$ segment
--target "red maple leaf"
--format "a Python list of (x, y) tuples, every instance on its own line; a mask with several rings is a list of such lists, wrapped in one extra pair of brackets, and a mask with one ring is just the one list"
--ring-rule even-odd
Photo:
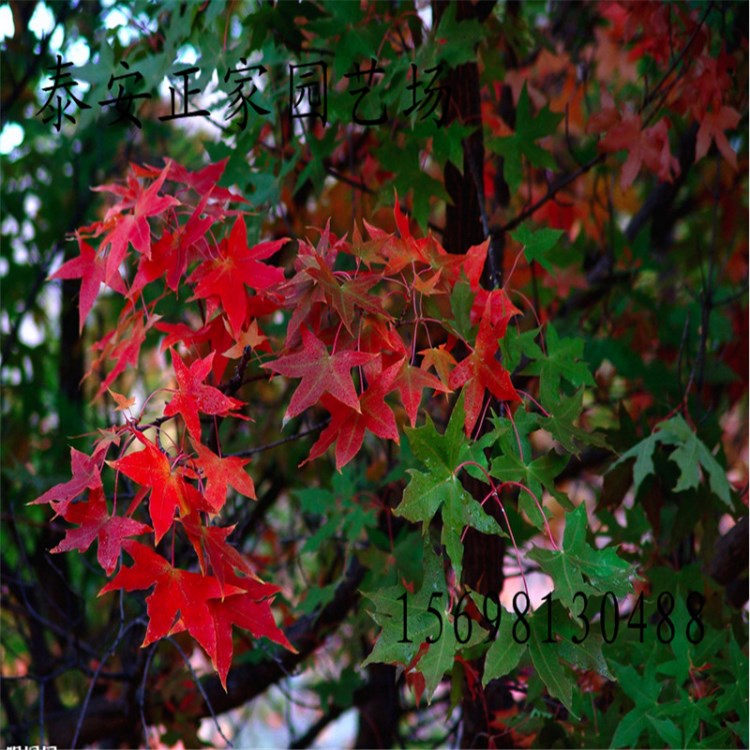
[(166, 350), (175, 344), (181, 342), (190, 351), (195, 351), (199, 353), (215, 353), (212, 367), (212, 371), (215, 382), (220, 382), (230, 360), (223, 352), (231, 345), (234, 339), (227, 327), (228, 323), (223, 315), (217, 315), (197, 330), (184, 323), (174, 323), (158, 322), (155, 327), (167, 334), (161, 344), (162, 351)]
[[(447, 291), (446, 287), (453, 287), (463, 271), (473, 290), (478, 286), (487, 255), (489, 240), (472, 247), (464, 254), (448, 253), (432, 235), (428, 234), (425, 238), (417, 239), (410, 237), (404, 240), (395, 240), (392, 244), (384, 246), (383, 252), (390, 259), (384, 273), (391, 276), (410, 263), (415, 269), (414, 285), (421, 293), (430, 295)], [(422, 274), (431, 270), (435, 272), (428, 278), (422, 278)], [(442, 288), (437, 288), (442, 281)]]
[(141, 347), (145, 340), (148, 331), (160, 318), (159, 314), (145, 314), (128, 302), (122, 312), (116, 328), (103, 337), (100, 341), (94, 344), (92, 348), (101, 352), (93, 361), (85, 377), (89, 376), (95, 369), (101, 369), (105, 360), (110, 360), (114, 362), (113, 366), (101, 383), (97, 393), (97, 397), (101, 396), (128, 365), (137, 365)]
[(141, 256), (136, 274), (128, 294), (133, 297), (149, 283), (159, 278), (163, 278), (170, 289), (177, 291), (188, 264), (201, 249), (209, 247), (205, 235), (215, 219), (204, 215), (210, 193), (204, 196), (188, 220), (174, 232), (165, 231), (153, 246), (150, 257)]
[(294, 261), (294, 275), (283, 283), (278, 290), (286, 306), (292, 308), (292, 314), (287, 328), (287, 345), (291, 346), (304, 320), (309, 321), (314, 307), (325, 304), (325, 292), (319, 282), (311, 273), (315, 269), (321, 267), (331, 267), (335, 260), (337, 252), (334, 248), (324, 247), (324, 251), (319, 254), (317, 250), (307, 242), (300, 240), (297, 255)]
[(452, 285), (460, 278), (462, 270), (474, 291), (478, 288), (487, 255), (489, 244), (489, 239), (468, 249), (465, 254), (458, 254), (448, 253), (431, 234), (423, 240), (425, 260), (435, 269)]
[[(217, 185), (223, 173), (229, 158), (208, 165), (202, 169), (192, 172), (173, 160), (165, 158), (165, 164), (170, 166), (169, 177), (170, 181), (182, 184), (192, 188), (200, 195), (204, 195), (210, 192), (213, 198), (220, 200), (231, 200), (241, 202), (248, 202), (245, 198)], [(156, 167), (146, 166), (143, 170), (144, 174), (155, 176), (161, 171)]]
[(245, 593), (243, 589), (230, 584), (222, 587), (217, 578), (174, 568), (169, 562), (146, 546), (133, 540), (128, 540), (122, 545), (135, 562), (131, 568), (123, 567), (114, 578), (99, 592), (99, 596), (114, 590), (124, 589), (130, 591), (146, 589), (154, 585), (154, 592), (146, 598), (149, 621), (142, 647), (146, 646), (169, 634), (177, 624), (176, 619), (179, 611), (180, 618), (188, 632), (203, 648), (212, 660), (216, 659), (216, 631), (208, 603), (212, 599), (219, 599), (228, 594)]
[(232, 416), (243, 418), (240, 414), (232, 414), (233, 410), (244, 406), (243, 402), (225, 395), (218, 389), (203, 382), (211, 371), (214, 352), (202, 359), (195, 359), (188, 368), (174, 350), (170, 350), (178, 384), (177, 392), (169, 403), (165, 406), (164, 415), (169, 416), (180, 413), (191, 436), (199, 443), (201, 435), (199, 412), (216, 416)]
[(265, 637), (291, 651), (297, 653), (295, 649), (275, 623), (270, 607), (272, 597), (280, 590), (278, 586), (266, 583), (256, 578), (241, 578), (228, 568), (225, 572), (226, 578), (232, 588), (242, 589), (242, 593), (237, 595), (228, 595), (220, 600), (215, 598), (207, 603), (213, 620), (216, 642), (216, 656), (213, 660), (213, 664), (218, 673), (223, 686), (226, 691), (226, 677), (230, 668), (233, 654), (232, 626), (236, 625), (248, 631), (256, 638)]
[(384, 396), (393, 389), (395, 379), (401, 368), (401, 362), (397, 362), (383, 371), (365, 391), (358, 402), (362, 411), (358, 411), (329, 396), (323, 396), (322, 403), (331, 414), (331, 422), (322, 432), (304, 463), (314, 459), (323, 454), (332, 443), (336, 441), (336, 467), (338, 471), (355, 456), (361, 447), (367, 430), (380, 437), (399, 442), (399, 433), (392, 410), (384, 400)]
[(483, 316), (488, 316), (490, 325), (494, 328), (498, 338), (504, 338), (508, 324), (513, 317), (522, 313), (512, 302), (503, 289), (496, 289), (489, 291), (479, 288), (471, 308), (470, 315), (471, 324), (474, 325), (481, 321)]
[(263, 366), (287, 377), (302, 378), (301, 382), (293, 395), (284, 419), (292, 418), (317, 402), (324, 393), (328, 393), (357, 412), (360, 411), (359, 400), (350, 373), (350, 369), (372, 360), (376, 355), (350, 350), (339, 351), (331, 356), (325, 344), (306, 328), (302, 328), (302, 350), (265, 364)]
[(179, 519), (198, 557), (201, 572), (206, 574), (208, 570), (206, 563), (207, 560), (213, 573), (223, 586), (227, 570), (235, 569), (252, 578), (257, 578), (253, 569), (248, 560), (236, 549), (227, 542), (227, 537), (235, 530), (236, 524), (228, 527), (210, 526), (205, 526), (197, 513), (192, 513), (187, 516)]
[[(64, 263), (55, 273), (51, 274), (50, 279), (70, 279), (81, 278), (79, 297), (79, 331), (82, 331), (86, 319), (98, 295), (101, 283), (105, 283), (105, 260), (97, 254), (93, 247), (78, 236), (77, 238), (80, 254), (76, 257)], [(110, 287), (120, 294), (125, 295), (127, 291), (118, 270), (107, 282)]]
[(78, 524), (78, 528), (66, 530), (65, 538), (50, 552), (58, 553), (74, 549), (84, 553), (94, 540), (98, 539), (97, 560), (109, 576), (114, 571), (125, 539), (129, 537), (152, 531), (151, 527), (128, 517), (114, 516), (109, 515), (102, 487), (90, 491), (88, 501), (70, 505), (62, 516), (71, 523)]
[(250, 460), (237, 457), (220, 457), (200, 443), (193, 441), (194, 448), (198, 454), (198, 459), (194, 462), (202, 472), (207, 484), (204, 494), (206, 500), (216, 514), (220, 511), (226, 500), (227, 487), (230, 486), (242, 494), (255, 500), (256, 496), (254, 484), (252, 479), (243, 468)]
[(397, 191), (394, 189), (394, 220), (399, 233), (402, 239), (407, 240), (411, 239), (412, 235), (409, 223), (408, 217), (404, 215), (401, 209)]
[(144, 450), (131, 453), (109, 464), (123, 473), (134, 481), (151, 491), (149, 510), (155, 534), (156, 545), (172, 525), (175, 509), (179, 508), (181, 517), (188, 514), (194, 509), (213, 510), (205, 502), (195, 488), (188, 484), (177, 470), (173, 471), (168, 458), (158, 447), (143, 436), (139, 431), (134, 434), (144, 446)]
[(732, 130), (736, 128), (741, 118), (740, 114), (733, 107), (723, 106), (718, 112), (708, 111), (702, 117), (696, 139), (696, 148), (695, 161), (697, 162), (707, 154), (712, 140), (716, 143), (717, 148), (733, 170), (737, 172), (737, 161), (736, 154), (730, 145), (724, 132), (726, 130)]
[(234, 224), (229, 237), (220, 243), (216, 257), (205, 261), (189, 276), (188, 283), (195, 283), (194, 298), (218, 297), (234, 331), (239, 332), (243, 326), (247, 313), (247, 294), (245, 286), (258, 290), (263, 290), (284, 280), (284, 273), (282, 269), (269, 266), (260, 261), (277, 252), (288, 240), (287, 238), (261, 243), (250, 249), (247, 244), (247, 232), (243, 217), (238, 217)]
[(643, 165), (655, 173), (663, 181), (671, 183), (680, 170), (678, 161), (670, 152), (667, 123), (663, 116), (655, 125), (642, 130), (640, 115), (629, 115), (613, 126), (599, 144), (599, 149), (605, 152), (613, 152), (627, 149), (628, 156), (622, 169), (621, 186), (624, 191), (633, 183)]
[[(477, 285), (486, 257), (489, 240), (468, 250), (466, 254), (452, 254), (447, 252), (431, 234), (422, 238), (415, 238), (411, 232), (408, 219), (402, 212), (396, 194), (394, 208), (394, 219), (401, 238), (391, 237), (390, 241), (384, 242), (380, 249), (382, 256), (388, 260), (385, 270), (385, 275), (394, 275), (409, 265), (424, 264), (436, 272), (428, 279), (423, 281), (418, 272), (415, 277), (415, 287), (427, 294), (433, 294), (439, 281), (444, 279), (454, 284), (463, 268), (472, 285)], [(381, 231), (364, 222), (371, 236), (377, 238), (382, 236)]]
[(382, 264), (386, 256), (386, 247), (393, 244), (396, 238), (392, 235), (376, 227), (370, 226), (364, 218), (363, 222), (368, 232), (370, 239), (363, 238), (358, 226), (355, 222), (352, 234), (352, 238), (350, 252), (362, 260), (369, 269), (375, 264)]
[(362, 325), (358, 334), (359, 350), (375, 354), (380, 354), (382, 359), (387, 360), (388, 364), (401, 360), (410, 353), (403, 340), (394, 326), (379, 318), (369, 317), (363, 320)]
[(709, 109), (719, 112), (732, 86), (733, 76), (736, 65), (734, 58), (723, 48), (717, 57), (713, 57), (707, 54), (696, 55), (689, 70), (677, 105), (680, 111), (689, 110), (697, 121), (701, 121), (705, 112)]
[(414, 690), (415, 700), (418, 706), (421, 702), (422, 696), (426, 687), (426, 680), (423, 672), (419, 671), (418, 664), (422, 658), (428, 653), (430, 646), (427, 642), (422, 642), (417, 652), (408, 664), (405, 664), (404, 675), (406, 684)]
[(416, 424), (417, 413), (421, 401), (423, 388), (430, 388), (439, 392), (447, 393), (450, 389), (444, 386), (437, 377), (423, 369), (409, 365), (408, 359), (404, 358), (401, 362), (397, 377), (393, 385), (398, 389), (412, 427)]
[(127, 425), (121, 425), (117, 426), (112, 426), (106, 429), (98, 428), (97, 432), (99, 436), (95, 439), (94, 444), (96, 451), (101, 450), (106, 451), (112, 445), (119, 446), (123, 432), (127, 429)]
[(348, 332), (353, 335), (352, 326), (357, 308), (390, 320), (390, 316), (383, 307), (381, 299), (367, 293), (369, 289), (382, 279), (382, 275), (374, 273), (361, 273), (354, 278), (346, 278), (340, 279), (323, 260), (321, 256), (316, 255), (317, 267), (310, 267), (306, 272), (315, 279), (324, 291), (326, 298), (339, 315)]
[[(92, 189), (119, 193), (124, 199), (108, 211), (105, 220), (105, 224), (114, 222), (114, 227), (102, 241), (101, 250), (111, 245), (106, 264), (106, 280), (108, 284), (118, 272), (125, 257), (129, 244), (133, 245), (138, 252), (150, 259), (151, 254), (151, 230), (148, 223), (148, 217), (160, 214), (172, 206), (179, 205), (179, 201), (171, 196), (163, 196), (157, 195), (166, 178), (170, 166), (168, 162), (157, 179), (146, 188), (137, 180), (133, 178), (129, 179), (129, 188), (125, 190), (109, 185)], [(133, 206), (133, 213), (112, 217)]]
[(56, 516), (60, 515), (64, 517), (71, 502), (86, 489), (94, 490), (102, 487), (101, 474), (103, 459), (107, 451), (100, 446), (91, 457), (71, 447), (71, 462), (72, 478), (66, 482), (60, 483), (51, 488), (34, 500), (28, 503), (29, 505), (51, 503)]
[(470, 435), (476, 423), (482, 408), (485, 390), (489, 390), (498, 400), (521, 401), (512, 383), (509, 372), (494, 358), (498, 348), (498, 327), (491, 324), (489, 301), (481, 321), (474, 349), (451, 373), (449, 379), (449, 385), (453, 390), (465, 385), (465, 434)]

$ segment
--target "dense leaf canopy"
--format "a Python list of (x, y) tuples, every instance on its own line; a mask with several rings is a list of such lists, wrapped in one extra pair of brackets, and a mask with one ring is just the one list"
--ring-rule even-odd
[(746, 747), (748, 743), (748, 421), (747, 6), (732, 3), (330, 2), (71, 2), (0, 3), (2, 39), (2, 586), (3, 724), (6, 743), (110, 747), (163, 746), (552, 747)]

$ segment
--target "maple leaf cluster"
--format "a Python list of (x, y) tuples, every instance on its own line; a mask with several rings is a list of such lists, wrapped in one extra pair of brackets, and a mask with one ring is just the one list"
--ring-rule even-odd
[[(93, 345), (89, 377), (99, 374), (98, 397), (109, 391), (126, 420), (104, 432), (88, 455), (72, 450), (72, 479), (54, 487), (32, 502), (50, 504), (55, 514), (74, 525), (53, 552), (84, 551), (97, 539), (99, 564), (112, 576), (124, 551), (131, 558), (99, 593), (153, 589), (146, 601), (148, 624), (143, 646), (180, 631), (187, 631), (209, 656), (225, 687), (231, 662), (233, 625), (293, 650), (269, 609), (280, 587), (260, 580), (256, 566), (227, 541), (234, 527), (219, 525), (229, 489), (255, 500), (255, 486), (246, 468), (249, 458), (222, 452), (219, 425), (226, 420), (251, 420), (252, 386), (268, 378), (285, 398), (287, 422), (314, 408), (329, 416), (304, 462), (319, 458), (333, 447), (337, 470), (352, 460), (373, 436), (398, 443), (405, 424), (415, 427), (425, 391), (443, 394), (463, 389), (463, 430), (470, 436), (480, 423), (491, 399), (512, 402), (520, 400), (498, 352), (509, 323), (519, 312), (503, 289), (485, 290), (480, 284), (488, 243), (472, 247), (464, 254), (448, 254), (432, 235), (416, 238), (396, 200), (394, 234), (366, 224), (367, 238), (356, 227), (350, 240), (335, 236), (326, 225), (315, 244), (299, 239), (289, 273), (268, 261), (293, 245), (285, 236), (250, 245), (241, 198), (218, 185), (225, 162), (192, 173), (168, 159), (163, 168), (132, 166), (125, 184), (97, 187), (119, 198), (101, 220), (76, 232), (79, 255), (63, 264), (52, 278), (80, 278), (79, 312), (82, 329), (103, 284), (124, 301), (115, 328)], [(172, 362), (173, 378), (160, 413), (155, 393), (138, 414), (132, 400), (110, 389), (118, 376), (138, 363), (143, 343), (158, 335)], [(188, 293), (198, 312), (173, 321), (163, 316), (164, 298)], [(182, 539), (196, 553), (193, 570), (175, 566), (174, 538)], [(116, 480), (109, 505), (102, 476), (105, 466), (115, 471)], [(277, 320), (287, 320), (284, 337), (268, 334)], [(157, 550), (171, 533), (171, 557)], [(153, 545), (131, 538), (153, 534)], [(132, 499), (123, 512), (122, 495)]]
[[(587, 132), (604, 134), (597, 146), (602, 153), (626, 152), (627, 156), (621, 172), (621, 186), (624, 191), (631, 186), (644, 166), (662, 181), (671, 183), (680, 173), (679, 161), (671, 153), (669, 141), (670, 119), (664, 114), (650, 124), (665, 106), (682, 115), (687, 114), (698, 125), (694, 161), (698, 161), (706, 156), (712, 143), (735, 172), (738, 168), (736, 155), (725, 133), (736, 128), (741, 118), (739, 112), (727, 103), (732, 83), (733, 58), (724, 51), (717, 56), (711, 55), (709, 34), (695, 10), (653, 2), (634, 3), (602, 3), (601, 14), (610, 24), (607, 34), (619, 44), (631, 44), (630, 57), (635, 61), (647, 54), (664, 69), (664, 73), (644, 99), (637, 112), (615, 107), (610, 92), (602, 92), (602, 109), (592, 115), (587, 124)], [(680, 59), (686, 60), (683, 66), (675, 64)], [(675, 10), (677, 23), (669, 15)], [(670, 39), (670, 45), (663, 44), (665, 39)]]

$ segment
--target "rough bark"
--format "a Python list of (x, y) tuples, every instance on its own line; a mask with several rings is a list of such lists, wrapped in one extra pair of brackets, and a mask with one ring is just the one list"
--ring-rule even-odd
[[(462, 173), (451, 164), (446, 165), (444, 173), (445, 186), (452, 204), (447, 207), (443, 243), (448, 252), (461, 253), (487, 239), (483, 222), (483, 168), (485, 156), (481, 123), (481, 105), (478, 67), (475, 61), (457, 67), (451, 73), (449, 79), (452, 101), (448, 122), (455, 120), (478, 127), (463, 143), (464, 157)], [(464, 540), (463, 578), (462, 583), (482, 593), (499, 594), (503, 586), (503, 563), (505, 552), (505, 540), (501, 537), (482, 534), (470, 528)], [(461, 747), (486, 747), (492, 730), (489, 725), (494, 713), (502, 707), (506, 692), (499, 683), (477, 700), (472, 698), (469, 689), (465, 690), (462, 704)], [(494, 2), (458, 3), (456, 14), (459, 21), (474, 18), (481, 21), (491, 12)], [(465, 487), (477, 501), (481, 501), (488, 488), (482, 483), (467, 476), (463, 481)], [(447, 3), (437, 1), (434, 6), (436, 21), (447, 7)], [(502, 237), (492, 237), (492, 252), (502, 247)], [(499, 510), (488, 505), (486, 510), (502, 524)], [(482, 662), (471, 664), (482, 675)], [(491, 281), (497, 281), (497, 273)]]
[(396, 680), (396, 670), (394, 666), (383, 664), (371, 664), (368, 668), (368, 687), (369, 699), (360, 706), (357, 736), (355, 742), (355, 748), (389, 748), (394, 746), (397, 736), (397, 729), (400, 712), (398, 687)]

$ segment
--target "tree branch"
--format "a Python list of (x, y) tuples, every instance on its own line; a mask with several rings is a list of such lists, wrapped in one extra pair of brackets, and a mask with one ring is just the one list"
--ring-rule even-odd
[[(365, 568), (353, 557), (345, 576), (336, 590), (333, 599), (316, 615), (305, 616), (286, 629), (285, 634), (297, 649), (296, 653), (278, 650), (263, 662), (238, 666), (229, 672), (226, 693), (217, 675), (210, 675), (201, 679), (202, 690), (195, 716), (199, 718), (220, 714), (242, 705), (263, 693), (271, 686), (287, 676), (310, 655), (320, 648), (346, 617), (359, 598), (358, 587), (364, 578)], [(85, 717), (78, 728), (78, 743), (87, 745), (132, 729), (133, 723), (138, 721), (138, 709), (135, 701), (100, 697), (91, 697)], [(80, 707), (47, 713), (46, 719), (50, 730), (50, 742), (60, 747), (70, 747), (80, 714)], [(164, 710), (161, 696), (152, 693), (147, 700), (144, 712), (146, 719)]]
[(731, 605), (737, 608), (741, 608), (748, 599), (747, 576), (742, 575), (743, 571), (747, 571), (748, 563), (748, 516), (745, 516), (717, 541), (714, 556), (708, 565), (706, 572), (715, 580), (727, 588), (727, 597)]
[(256, 454), (302, 438), (319, 430), (329, 425), (330, 419), (326, 419), (313, 425), (309, 428), (300, 432), (280, 439), (264, 445), (229, 454), (226, 457), (249, 457)]

